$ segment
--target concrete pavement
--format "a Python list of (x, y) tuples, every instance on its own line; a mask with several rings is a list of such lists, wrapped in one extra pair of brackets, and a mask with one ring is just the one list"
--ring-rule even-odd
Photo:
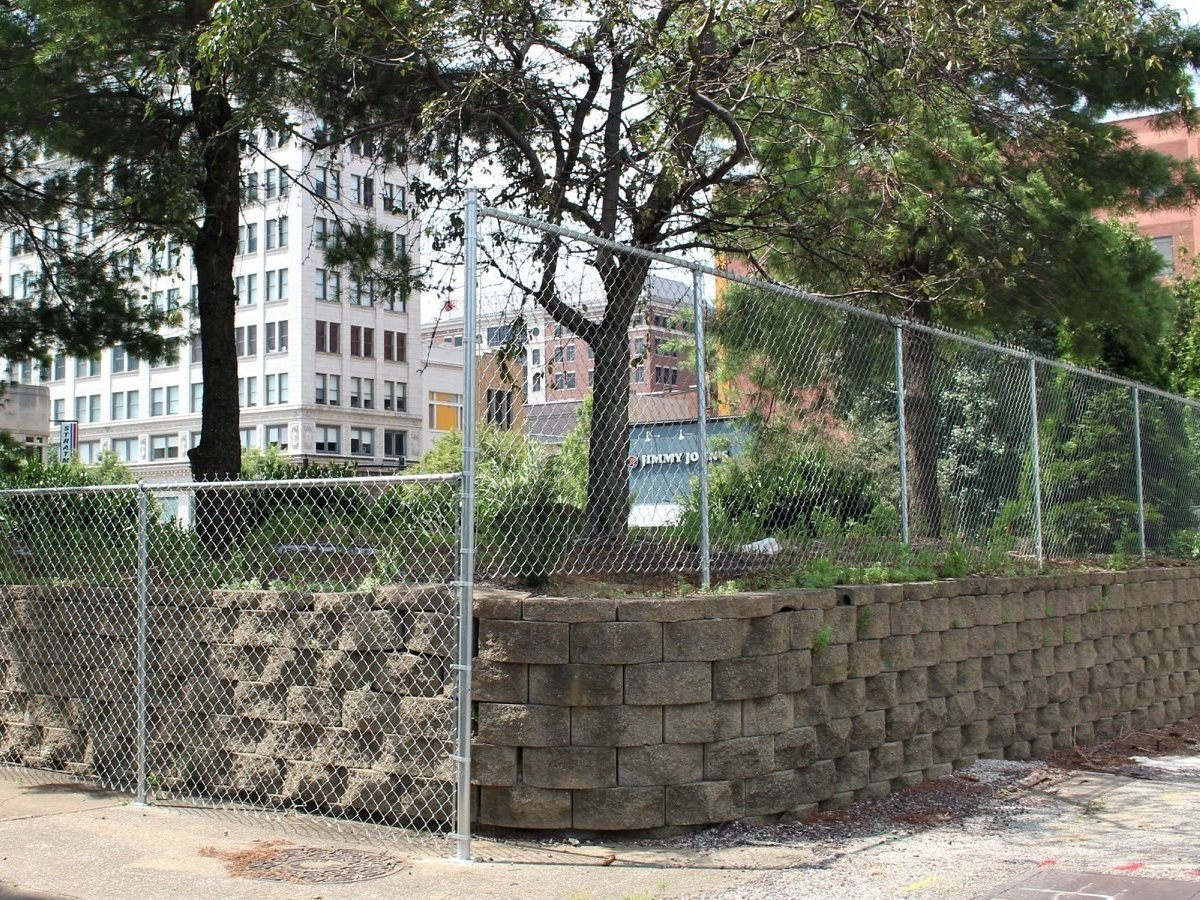
[[(1137, 779), (1081, 772), (1043, 793), (1031, 791), (1000, 824), (977, 828), (959, 822), (918, 831), (877, 832), (837, 843), (779, 838), (693, 851), (673, 842), (582, 845), (476, 840), (477, 863), (450, 862), (450, 843), (404, 842), (385, 830), (340, 832), (316, 819), (156, 806), (133, 808), (130, 798), (28, 770), (0, 768), (0, 897), (45, 900), (49, 898), (322, 898), (410, 897), (425, 898), (547, 898), (575, 900), (693, 897), (965, 897), (1119, 896), (1123, 898), (1190, 897), (1200, 891), (1200, 772), (1184, 767)], [(261, 880), (264, 874), (294, 878), (291, 882)]]

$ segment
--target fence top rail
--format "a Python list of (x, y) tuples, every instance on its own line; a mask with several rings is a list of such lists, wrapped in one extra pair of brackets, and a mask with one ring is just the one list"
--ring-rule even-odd
[(461, 472), (414, 475), (400, 475), (254, 480), (156, 483), (138, 482), (112, 485), (17, 488), (0, 488), (0, 499), (15, 497), (75, 494), (106, 494), (133, 493), (144, 489), (149, 494), (172, 493), (198, 493), (206, 491), (284, 489), (336, 487), (389, 486), (403, 484), (451, 484), (460, 481)]
[(976, 348), (1093, 378), (1158, 396), (1195, 408), (1200, 408), (1200, 401), (1171, 393), (1149, 385), (1033, 353), (1022, 348), (997, 344), (954, 331), (919, 323), (907, 318), (867, 309), (814, 292), (729, 271), (707, 263), (685, 259), (665, 253), (618, 242), (482, 204), (478, 207), (480, 215), (609, 250), (698, 272), (739, 284), (797, 298), (828, 309), (931, 335)]

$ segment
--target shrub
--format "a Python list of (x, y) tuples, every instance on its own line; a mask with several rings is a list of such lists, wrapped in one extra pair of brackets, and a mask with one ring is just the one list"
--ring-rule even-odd
[[(838, 465), (823, 448), (783, 453), (760, 453), (758, 446), (711, 469), (709, 500), (712, 532), (725, 541), (744, 543), (771, 535), (796, 539), (817, 537), (845, 531), (879, 516), (880, 501), (878, 488), (868, 471)], [(699, 529), (699, 494), (697, 485), (686, 505), (681, 527), (692, 537)]]

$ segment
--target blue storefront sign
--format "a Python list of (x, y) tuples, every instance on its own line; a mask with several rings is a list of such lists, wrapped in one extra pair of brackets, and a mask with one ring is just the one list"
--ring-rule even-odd
[[(686, 500), (693, 493), (693, 482), (698, 477), (700, 456), (697, 423), (693, 420), (630, 425), (629, 465), (632, 506), (630, 518), (630, 525), (651, 525), (668, 524), (676, 520)], [(744, 424), (736, 418), (716, 418), (708, 421), (708, 458), (710, 468), (739, 453), (745, 442), (746, 432)]]

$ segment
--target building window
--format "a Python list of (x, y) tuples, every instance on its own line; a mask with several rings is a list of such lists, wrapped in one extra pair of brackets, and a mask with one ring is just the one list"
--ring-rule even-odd
[(335, 223), (323, 217), (315, 217), (314, 221), (313, 230), (314, 242), (318, 248), (336, 247), (338, 243), (338, 231)]
[(340, 353), (339, 339), (340, 329), (338, 323), (316, 320), (316, 336), (315, 347), (317, 352), (326, 352), (334, 354)]
[(340, 272), (317, 268), (315, 276), (315, 298), (322, 301), (335, 302), (340, 302)]
[(372, 305), (374, 301), (374, 285), (371, 279), (360, 280), (352, 278), (349, 280), (348, 301), (351, 305), (364, 306)]
[(192, 364), (202, 364), (202, 345), (200, 337), (196, 336), (190, 344), (190, 360)]
[(373, 358), (374, 354), (374, 327), (350, 326), (350, 357)]
[(509, 430), (513, 424), (514, 396), (512, 391), (492, 389), (488, 389), (486, 393), (486, 411), (487, 423), (503, 430)]
[(283, 320), (276, 322), (269, 322), (265, 324), (265, 353), (287, 352), (288, 347), (288, 321)]
[(1175, 270), (1175, 260), (1174, 239), (1172, 235), (1151, 237), (1150, 241), (1153, 247), (1159, 254), (1162, 259), (1162, 266), (1158, 274), (1163, 277), (1173, 274)]
[(190, 397), (189, 408), (191, 413), (201, 413), (203, 404), (203, 390), (204, 386), (202, 382), (190, 384)]
[(175, 459), (179, 457), (179, 444), (178, 435), (157, 435), (151, 436), (150, 450), (151, 449), (151, 460)]
[(23, 229), (14, 231), (10, 235), (10, 251), (11, 255), (15, 256), (32, 253), (34, 249), (34, 244), (31, 234), (26, 230)]
[(288, 372), (278, 374), (269, 374), (265, 376), (265, 405), (273, 405), (284, 404), (288, 402)]
[(75, 378), (95, 377), (100, 375), (101, 364), (99, 356), (88, 359), (76, 359), (75, 364)]
[(238, 390), (239, 406), (245, 408), (257, 406), (257, 377), (251, 376), (244, 378), (238, 378)]
[(407, 333), (395, 331), (385, 330), (383, 334), (384, 361), (405, 362), (407, 357)]
[(248, 325), (235, 327), (235, 344), (236, 352), (239, 357), (257, 356), (257, 325)]
[(179, 386), (170, 386), (163, 388), (151, 388), (150, 416), (154, 417), (166, 415), (175, 415), (179, 413)]
[(370, 456), (374, 456), (374, 429), (354, 427), (350, 429), (350, 453), (353, 455)]
[(315, 377), (316, 392), (314, 401), (318, 404), (335, 406), (340, 404), (340, 375), (329, 375), (318, 373)]
[(428, 411), (429, 415), (429, 427), (433, 430), (443, 431), (458, 430), (462, 427), (463, 399), (461, 394), (431, 391), (429, 395)]
[(536, 348), (531, 351), (531, 364), (535, 366), (541, 365), (541, 356), (542, 352), (541, 349)]
[(259, 196), (259, 182), (258, 173), (253, 171), (246, 173), (243, 189), (243, 195), (244, 201), (250, 202), (257, 201)]
[(130, 437), (126, 438), (114, 438), (112, 442), (112, 449), (119, 461), (126, 463), (135, 462), (139, 461), (140, 457), (138, 450), (138, 442), (137, 438)]
[(244, 306), (253, 306), (257, 301), (257, 274), (244, 275), (235, 277), (235, 293), (238, 299), (238, 304)]
[(52, 423), (61, 423), (65, 418), (65, 399), (54, 399), (52, 406)]
[(314, 188), (316, 196), (336, 201), (340, 196), (340, 173), (336, 168), (325, 166), (317, 166), (315, 175)]
[(571, 362), (575, 361), (576, 357), (576, 349), (574, 344), (570, 344), (566, 346), (566, 361)]
[(289, 270), (285, 268), (266, 272), (265, 302), (283, 301), (288, 299), (289, 291)]
[(407, 432), (403, 431), (384, 430), (384, 457), (402, 460), (406, 460), (407, 454)]
[(243, 449), (249, 449), (257, 446), (257, 429), (254, 427), (240, 428), (240, 442)]
[(289, 238), (289, 220), (287, 216), (281, 216), (276, 219), (268, 219), (265, 224), (266, 242), (266, 249), (270, 250), (287, 247)]
[(264, 445), (277, 447), (281, 450), (288, 450), (288, 430), (286, 425), (268, 425), (264, 427)]
[(384, 381), (383, 410), (388, 411), (403, 412), (407, 411), (407, 385), (403, 382)]
[(355, 408), (370, 409), (374, 408), (374, 379), (369, 378), (351, 377), (350, 382), (350, 407)]
[[(111, 368), (112, 374), (118, 374), (139, 371), (139, 361), (136, 356), (128, 352), (124, 346), (119, 345), (112, 350)], [(58, 368), (61, 357), (55, 357), (55, 380), (59, 380)]]
[(339, 452), (340, 430), (339, 426), (316, 425), (316, 443), (315, 448), (316, 452), (331, 453), (335, 453)]
[(138, 418), (140, 413), (139, 404), (139, 392), (135, 390), (126, 392), (114, 392), (111, 396), (111, 419), (115, 421)]
[(383, 186), (382, 197), (382, 205), (385, 212), (403, 212), (406, 208), (406, 188), (401, 185), (385, 182)]
[(352, 176), (352, 201), (356, 204), (367, 207), (372, 207), (374, 203), (374, 184), (373, 179), (369, 176), (358, 176)]
[(256, 252), (258, 244), (258, 229), (256, 223), (250, 223), (245, 225), (239, 226), (239, 235), (237, 251), (239, 255)]
[(100, 453), (100, 445), (99, 441), (85, 441), (77, 444), (76, 451), (78, 461), (85, 464), (93, 464), (98, 461)]
[(66, 358), (64, 354), (60, 353), (56, 353), (53, 359), (53, 381), (57, 382), (65, 380), (66, 375)]

